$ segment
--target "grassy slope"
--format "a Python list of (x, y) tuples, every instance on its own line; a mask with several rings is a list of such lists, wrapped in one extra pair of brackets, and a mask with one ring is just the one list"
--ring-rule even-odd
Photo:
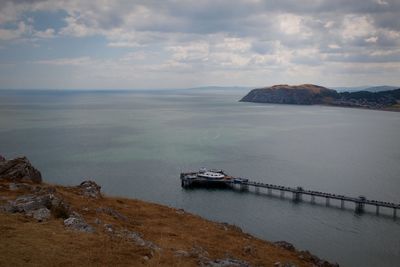
[[(312, 266), (311, 262), (296, 252), (292, 252), (246, 234), (236, 227), (209, 221), (183, 211), (164, 206), (136, 200), (112, 197), (104, 197), (97, 200), (84, 197), (78, 194), (77, 188), (56, 186), (57, 194), (63, 196), (73, 209), (83, 215), (86, 221), (97, 229), (95, 233), (82, 233), (65, 229), (62, 219), (51, 218), (49, 221), (40, 223), (23, 215), (0, 212), (0, 266), (68, 266), (75, 265), (98, 266), (137, 266), (141, 265), (150, 266), (198, 266), (198, 260), (197, 256), (181, 257), (175, 255), (175, 250), (184, 250), (189, 252), (195, 247), (201, 247), (207, 251), (210, 259), (232, 257), (246, 261), (255, 266), (273, 266), (275, 262), (290, 262), (298, 266)], [(162, 248), (162, 252), (155, 252), (153, 257), (149, 249), (137, 246), (128, 240), (107, 234), (103, 227), (104, 223), (111, 224), (117, 229), (124, 228), (141, 233), (144, 239), (154, 242)], [(0, 204), (19, 195), (30, 193), (21, 191), (9, 191), (7, 183), (0, 181)], [(107, 214), (95, 210), (100, 207), (110, 207), (128, 217), (127, 221), (119, 220)], [(98, 225), (94, 223), (96, 218), (101, 220), (103, 224)], [(252, 248), (246, 251), (246, 246)]]

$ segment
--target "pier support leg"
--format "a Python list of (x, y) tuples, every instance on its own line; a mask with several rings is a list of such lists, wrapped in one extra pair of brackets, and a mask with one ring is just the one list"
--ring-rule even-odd
[(280, 197), (283, 198), (284, 198), (285, 191), (281, 190), (280, 193)]
[(293, 201), (297, 202), (302, 200), (302, 193), (298, 192), (293, 192)]
[(354, 210), (358, 213), (363, 213), (364, 211), (364, 203), (360, 202), (356, 202), (356, 210)]
[(260, 190), (259, 187), (255, 187), (255, 191), (258, 195)]
[(248, 185), (244, 184), (240, 184), (240, 190), (243, 191), (248, 191)]
[(314, 204), (315, 204), (315, 196), (313, 195), (311, 195), (311, 203)]
[(379, 205), (376, 205), (376, 215), (379, 215)]
[(268, 188), (268, 195), (271, 195), (272, 193), (272, 189), (270, 188)]
[(395, 207), (393, 210), (393, 218), (396, 219), (397, 215), (397, 210)]
[(345, 202), (342, 198), (341, 203), (341, 209), (344, 209), (345, 205)]
[(186, 188), (190, 186), (190, 182), (186, 179), (182, 179), (181, 182), (181, 186), (184, 188)]
[(356, 203), (356, 210), (354, 210), (358, 213), (363, 213), (364, 211), (365, 202), (366, 198), (364, 196), (360, 196), (358, 201)]
[(326, 206), (329, 206), (330, 204), (330, 198), (328, 197), (326, 197)]

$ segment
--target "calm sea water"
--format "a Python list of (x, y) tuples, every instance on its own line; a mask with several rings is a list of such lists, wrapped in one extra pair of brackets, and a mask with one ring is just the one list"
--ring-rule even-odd
[[(184, 190), (180, 187), (179, 172), (206, 167), (221, 168), (233, 175), (246, 177), (259, 181), (355, 196), (361, 195), (385, 201), (400, 202), (400, 113), (317, 106), (300, 106), (241, 103), (236, 101), (247, 92), (245, 90), (206, 90), (134, 92), (0, 91), (0, 153), (9, 158), (24, 154), (41, 170), (45, 181), (73, 186), (88, 178), (96, 180), (108, 194), (137, 198), (181, 208), (213, 220), (232, 223), (261, 238), (274, 241), (285, 240), (304, 250), (309, 250), (319, 256), (339, 263), (343, 266), (400, 266), (400, 220), (391, 219), (392, 210), (386, 210), (387, 215), (375, 216), (372, 211), (362, 215), (354, 214), (352, 204), (344, 211), (337, 208), (325, 208), (323, 204), (295, 203), (264, 194), (243, 193), (226, 190)], [(332, 206), (340, 207), (340, 203), (332, 202)]]

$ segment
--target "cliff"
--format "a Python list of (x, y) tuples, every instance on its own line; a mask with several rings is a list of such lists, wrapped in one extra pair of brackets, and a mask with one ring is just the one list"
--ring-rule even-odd
[(275, 86), (251, 90), (247, 95), (239, 101), (246, 102), (272, 103), (285, 104), (296, 104), (303, 105), (320, 104), (326, 102), (328, 98), (336, 97), (337, 93), (336, 91), (320, 86), (309, 84), (305, 84), (301, 85), (294, 86), (286, 85), (273, 85)]
[[(47, 184), (39, 181), (36, 170), (32, 178), (25, 174), (22, 181), (19, 176), (0, 176), (0, 266), (336, 266), (319, 259), (306, 251), (298, 251), (290, 244), (283, 241), (273, 243), (261, 240), (243, 232), (240, 228), (224, 223), (212, 222), (182, 210), (132, 199), (105, 196), (101, 191), (101, 187), (93, 181), (85, 181), (77, 186), (63, 186)], [(3, 158), (0, 158), (0, 167), (14, 165)], [(23, 164), (28, 169), (33, 168), (24, 157)], [(12, 174), (13, 167), (7, 169)]]
[(345, 92), (339, 93), (334, 90), (319, 86), (310, 84), (306, 84), (295, 86), (283, 85), (275, 85), (275, 86), (251, 90), (247, 95), (243, 97), (240, 101), (245, 102), (270, 103), (283, 104), (311, 105), (316, 104), (330, 105), (348, 107), (355, 107), (399, 111), (400, 109), (400, 89), (376, 92), (361, 91), (355, 92)]

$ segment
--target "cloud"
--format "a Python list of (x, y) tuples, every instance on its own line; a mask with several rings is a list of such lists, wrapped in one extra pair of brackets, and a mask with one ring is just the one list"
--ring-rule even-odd
[[(268, 76), (273, 79), (281, 75), (300, 80), (304, 76), (298, 73), (303, 69), (314, 79), (320, 74), (322, 80), (328, 71), (339, 72), (340, 62), (348, 64), (366, 64), (362, 69), (367, 76), (369, 65), (372, 72), (379, 64), (384, 68), (398, 64), (398, 48), (400, 44), (400, 2), (396, 0), (336, 0), (270, 1), (248, 0), (158, 1), (154, 0), (118, 1), (107, 0), (95, 1), (63, 0), (57, 1), (47, 0), (1, 1), (0, 6), (0, 45), (5, 49), (18, 41), (27, 40), (37, 44), (42, 42), (56, 50), (52, 60), (42, 49), (43, 59), (35, 61), (40, 65), (57, 67), (66, 66), (85, 67), (109, 77), (119, 77), (118, 71), (127, 77), (129, 72), (143, 73), (138, 77), (143, 80), (148, 72), (167, 73), (208, 73), (207, 78), (219, 72), (221, 78), (234, 74), (243, 78), (243, 84), (259, 81)], [(85, 55), (77, 45), (101, 39), (104, 47), (98, 48), (98, 55)], [(58, 14), (57, 21), (50, 21), (40, 27), (30, 17), (33, 12)], [(56, 44), (61, 39), (76, 45), (67, 56)], [(237, 75), (241, 72), (253, 72), (255, 76)], [(108, 68), (93, 67), (89, 64), (102, 64)], [(349, 67), (348, 77), (354, 69)]]
[(0, 40), (11, 40), (19, 38), (31, 31), (31, 28), (28, 26), (22, 21), (20, 22), (19, 22), (16, 28), (12, 29), (5, 29), (0, 28)]
[(55, 30), (51, 28), (47, 28), (46, 30), (42, 31), (36, 31), (34, 34), (35, 37), (42, 38), (54, 38), (55, 36)]
[(41, 60), (32, 62), (32, 63), (39, 64), (51, 65), (58, 66), (81, 66), (88, 65), (96, 63), (95, 61), (88, 57), (80, 57), (76, 58), (61, 58), (45, 60)]

